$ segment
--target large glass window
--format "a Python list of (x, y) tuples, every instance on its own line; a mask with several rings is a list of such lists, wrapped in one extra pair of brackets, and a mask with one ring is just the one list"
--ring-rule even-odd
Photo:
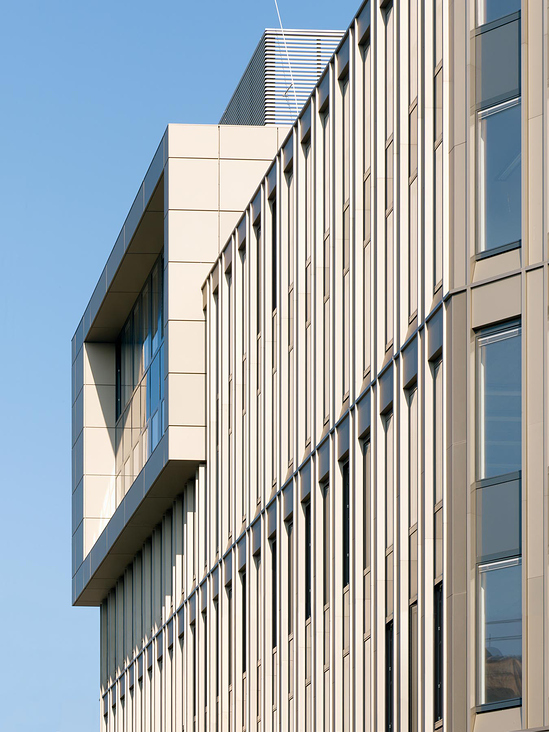
[(520, 99), (515, 99), (479, 113), (478, 189), (479, 193), (479, 248), (481, 252), (520, 243), (521, 237), (521, 108)]
[(116, 377), (116, 456), (117, 502), (122, 498), (156, 446), (165, 430), (164, 399), (163, 261), (161, 256), (155, 264), (123, 328), (116, 347), (117, 360)]
[(478, 700), (480, 705), (496, 705), (515, 701), (520, 704), (522, 668), (521, 509), (521, 327), (517, 325), (488, 331), (478, 337), (478, 441), (476, 507), (476, 549), (478, 586)]
[(491, 478), (521, 470), (521, 331), (520, 326), (491, 331), (480, 337), (478, 341), (479, 352), (478, 363), (478, 454), (477, 475), (479, 479)]
[(522, 693), (522, 612), (521, 561), (519, 557), (510, 560), (502, 561), (479, 566), (479, 644), (480, 648), (479, 691), (479, 704), (498, 703), (515, 699), (520, 700)]

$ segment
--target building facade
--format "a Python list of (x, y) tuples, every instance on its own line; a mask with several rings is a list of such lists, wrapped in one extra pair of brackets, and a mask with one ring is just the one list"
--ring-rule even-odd
[(349, 730), (482, 732), (549, 729), (548, 469), (549, 465), (548, 373), (549, 231), (547, 192), (547, 5), (540, 0), (470, 0), (460, 5), (443, 0), (363, 3), (292, 128), (170, 125), (73, 342), (73, 602), (101, 605), (101, 722), (103, 730)]

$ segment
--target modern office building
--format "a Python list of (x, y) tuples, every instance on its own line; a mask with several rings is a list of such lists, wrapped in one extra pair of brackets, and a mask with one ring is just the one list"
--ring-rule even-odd
[(289, 730), (506, 732), (549, 729), (549, 385), (548, 70), (548, 5), (540, 0), (433, 1), (368, 2), (360, 8), (291, 128), (169, 125), (73, 340), (73, 603), (101, 606), (101, 722), (104, 732)]

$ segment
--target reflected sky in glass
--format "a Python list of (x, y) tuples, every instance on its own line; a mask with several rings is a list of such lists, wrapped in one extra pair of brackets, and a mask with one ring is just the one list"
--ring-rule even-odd
[(480, 199), (480, 250), (485, 251), (521, 240), (521, 105), (515, 102), (511, 105), (500, 105), (497, 110), (482, 115), (480, 125), (479, 175)]
[(502, 333), (497, 333), (487, 336), (480, 341), (479, 448), (479, 479), (494, 477), (521, 470), (521, 345), (520, 328)]
[(478, 7), (478, 26), (498, 19), (515, 12), (520, 11), (521, 7), (520, 0), (479, 0)]

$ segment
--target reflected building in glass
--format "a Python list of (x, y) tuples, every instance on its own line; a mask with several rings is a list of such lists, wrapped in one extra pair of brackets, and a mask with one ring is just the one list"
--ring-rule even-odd
[(508, 732), (549, 729), (549, 599), (549, 382), (548, 118), (547, 7), (540, 0), (384, 1), (362, 3), (346, 32), (319, 38), (318, 49), (334, 44), (326, 68), (318, 69), (292, 126), (277, 128), (251, 112), (250, 101), (260, 99), (261, 43), (228, 108), (234, 125), (169, 125), (73, 340), (73, 603), (101, 606), (101, 729), (106, 732), (289, 730)]

